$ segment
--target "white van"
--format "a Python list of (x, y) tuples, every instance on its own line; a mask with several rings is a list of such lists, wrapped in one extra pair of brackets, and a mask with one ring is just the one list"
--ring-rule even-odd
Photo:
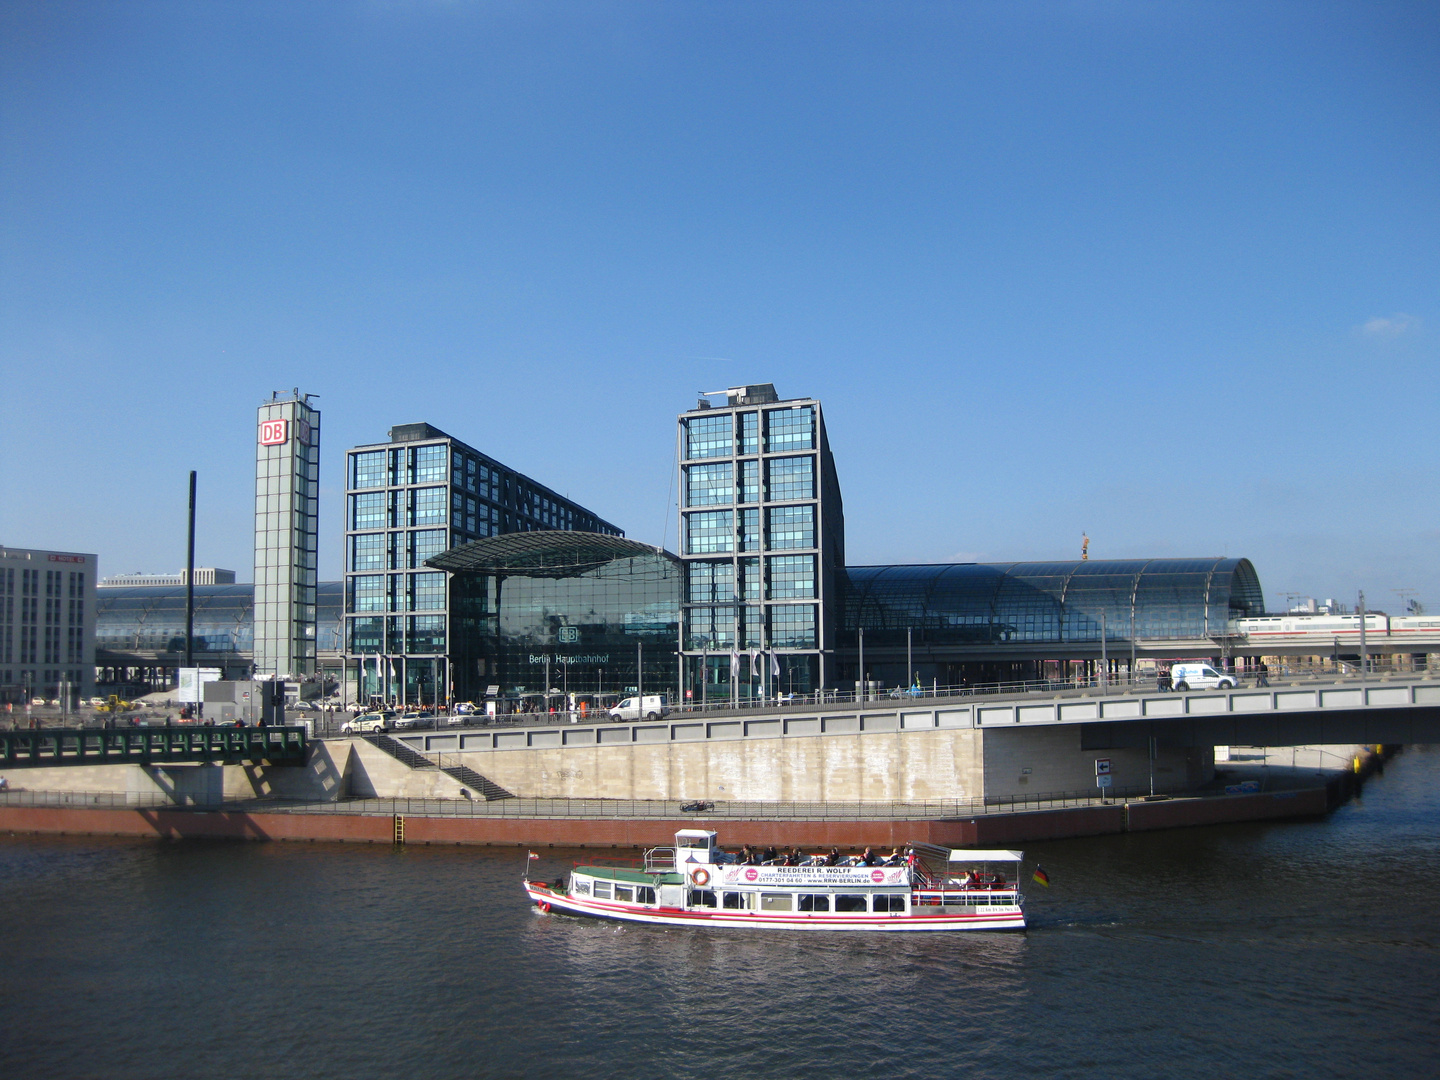
[(1207, 689), (1233, 689), (1236, 685), (1236, 678), (1219, 672), (1208, 664), (1200, 663), (1185, 663), (1172, 665), (1171, 678), (1174, 690), (1181, 691)]
[(610, 719), (614, 721), (629, 720), (638, 720), (642, 718), (646, 720), (657, 720), (669, 715), (670, 711), (667, 695), (645, 695), (642, 703), (637, 703), (637, 698), (632, 696), (622, 700), (608, 711)]

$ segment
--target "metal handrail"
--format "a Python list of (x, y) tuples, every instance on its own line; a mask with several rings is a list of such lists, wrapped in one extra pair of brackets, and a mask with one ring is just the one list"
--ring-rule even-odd
[(680, 810), (680, 802), (654, 800), (555, 799), (517, 798), (491, 801), (433, 798), (351, 799), (332, 801), (274, 798), (234, 799), (212, 794), (30, 791), (23, 789), (0, 790), (0, 806), (115, 808), (162, 808), (189, 811), (218, 811), (240, 813), (301, 813), (370, 816), (414, 815), (418, 816), (535, 819), (733, 820), (818, 821), (845, 820), (933, 820), (984, 816), (1034, 810), (1124, 803), (1145, 798), (1145, 792), (1138, 788), (1112, 789), (1108, 797), (1094, 789), (983, 800), (932, 800), (909, 802), (835, 802), (807, 803), (718, 802), (713, 809), (692, 817)]

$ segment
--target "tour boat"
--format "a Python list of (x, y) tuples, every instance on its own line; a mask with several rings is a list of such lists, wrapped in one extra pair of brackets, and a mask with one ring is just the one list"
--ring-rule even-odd
[(529, 879), (528, 864), (523, 886), (540, 911), (663, 925), (810, 930), (889, 931), (1017, 930), (1026, 928), (1019, 885), (1022, 852), (1003, 850), (960, 850), (920, 843), (909, 844), (897, 857), (864, 860), (813, 857), (795, 865), (746, 859), (718, 848), (714, 831), (686, 829), (676, 833), (675, 846), (647, 849), (642, 860), (577, 862), (568, 877), (549, 884)]

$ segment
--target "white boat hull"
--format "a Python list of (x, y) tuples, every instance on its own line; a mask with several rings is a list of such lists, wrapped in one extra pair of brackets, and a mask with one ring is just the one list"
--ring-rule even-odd
[[(695, 910), (659, 907), (646, 907), (573, 896), (527, 880), (524, 888), (541, 911), (657, 925), (750, 929), (889, 932), (924, 932), (978, 930), (1025, 930), (1024, 913), (1018, 903), (977, 905), (963, 912), (921, 905), (907, 913), (857, 913), (853, 914)], [(976, 912), (975, 907), (991, 909)]]

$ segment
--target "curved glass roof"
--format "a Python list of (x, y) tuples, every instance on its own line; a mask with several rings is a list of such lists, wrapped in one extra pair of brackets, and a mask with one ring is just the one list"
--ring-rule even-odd
[(543, 530), (505, 534), (479, 540), (453, 548), (428, 560), (426, 565), (451, 572), (467, 572), (501, 576), (518, 575), (541, 578), (559, 578), (579, 576), (615, 560), (643, 555), (660, 555), (678, 562), (674, 556), (653, 546), (617, 536), (566, 530)]
[(851, 633), (863, 626), (868, 642), (903, 641), (906, 630), (925, 631), (931, 643), (969, 644), (1094, 642), (1100, 639), (1103, 619), (1106, 639), (1203, 638), (1224, 635), (1230, 620), (1264, 613), (1264, 600), (1258, 576), (1248, 559), (1213, 558), (1205, 559), (1122, 560), (994, 564), (936, 564), (847, 567), (842, 627)]

